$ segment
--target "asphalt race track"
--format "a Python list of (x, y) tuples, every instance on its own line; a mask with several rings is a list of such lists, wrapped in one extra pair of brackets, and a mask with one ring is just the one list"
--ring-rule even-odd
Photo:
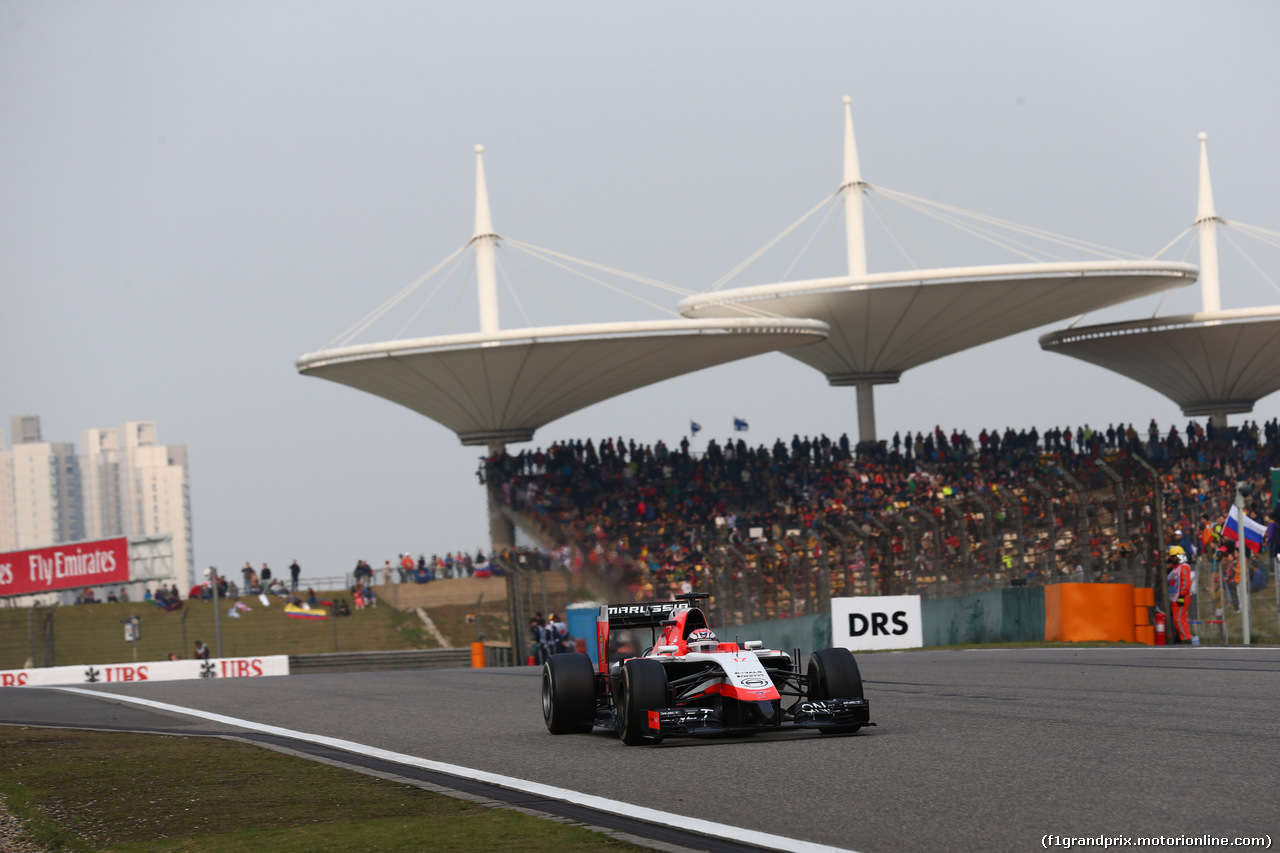
[[(358, 743), (804, 841), (861, 851), (910, 851), (952, 847), (1018, 851), (1040, 846), (1042, 836), (1277, 836), (1280, 820), (1280, 649), (1236, 648), (1052, 649), (918, 652), (858, 656), (877, 727), (849, 737), (795, 731), (729, 740), (671, 740), (656, 747), (626, 747), (610, 734), (551, 737), (541, 722), (539, 671), (533, 668), (307, 675), (272, 678), (94, 686), (94, 692), (134, 696)], [(230, 731), (235, 727), (43, 688), (5, 689), (0, 721), (201, 732)]]

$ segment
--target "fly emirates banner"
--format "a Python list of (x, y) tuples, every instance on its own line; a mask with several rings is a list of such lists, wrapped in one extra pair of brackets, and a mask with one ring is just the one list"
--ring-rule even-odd
[(0, 597), (23, 595), (92, 586), (128, 583), (130, 579), (127, 537), (118, 537), (110, 539), (69, 544), (0, 554)]

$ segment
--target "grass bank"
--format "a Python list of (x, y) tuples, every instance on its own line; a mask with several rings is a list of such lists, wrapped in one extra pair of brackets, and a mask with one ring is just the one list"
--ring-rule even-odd
[[(55, 665), (124, 663), (134, 660), (133, 644), (125, 642), (123, 620), (136, 615), (140, 619), (141, 638), (137, 645), (137, 660), (165, 660), (171, 652), (190, 659), (195, 641), (203, 640), (213, 649), (215, 637), (213, 602), (185, 601), (182, 610), (167, 612), (149, 602), (111, 603), (40, 609), (0, 609), (0, 669), (20, 669), (30, 655), (37, 667), (46, 664), (46, 614), (52, 613), (52, 651)], [(224, 657), (427, 648), (439, 646), (431, 636), (420, 631), (421, 623), (416, 615), (399, 613), (387, 605), (352, 612), (352, 616), (319, 621), (288, 618), (282, 600), (269, 597), (269, 606), (264, 607), (256, 596), (239, 599), (251, 609), (235, 618), (227, 616), (231, 603), (223, 600), (219, 617)], [(350, 597), (346, 592), (320, 593), (321, 597)]]
[(53, 851), (338, 851), (428, 851), (469, 850), (562, 853), (581, 851), (638, 851), (642, 849), (588, 830), (503, 809), (492, 808), (247, 745), (213, 739), (30, 728), (0, 727), (0, 794), (37, 843)]

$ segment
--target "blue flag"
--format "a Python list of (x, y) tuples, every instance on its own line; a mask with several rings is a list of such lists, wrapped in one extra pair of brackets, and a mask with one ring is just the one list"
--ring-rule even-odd
[(691, 421), (690, 424), (690, 430), (692, 435), (696, 435), (702, 428), (697, 422)]
[(733, 420), (735, 431), (748, 431), (748, 424), (746, 421), (735, 416)]

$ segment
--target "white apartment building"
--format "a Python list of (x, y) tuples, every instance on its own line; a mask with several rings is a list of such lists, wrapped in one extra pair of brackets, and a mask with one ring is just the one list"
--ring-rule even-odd
[(123, 535), (124, 529), (121, 514), (121, 495), (120, 464), (117, 429), (90, 429), (82, 433), (80, 463), (86, 539), (101, 539)]
[(13, 445), (0, 462), (0, 472), (6, 477), (0, 486), (7, 494), (3, 503), (8, 505), (11, 516), (9, 523), (0, 527), (8, 530), (11, 537), (8, 550), (36, 547), (85, 538), (79, 467), (73, 444), (44, 442), (41, 437), (38, 416), (26, 415), (11, 418)]
[(179, 590), (190, 589), (194, 561), (186, 446), (158, 445), (155, 421), (127, 422), (118, 429), (92, 429), (82, 432), (82, 454), (76, 455), (74, 444), (42, 442), (38, 416), (28, 415), (11, 418), (12, 448), (5, 450), (0, 431), (0, 551), (43, 547), (70, 541), (118, 536), (172, 535), (173, 568)]
[(194, 561), (186, 446), (180, 445), (159, 445), (154, 421), (126, 422), (119, 430), (123, 440), (123, 469), (121, 473), (121, 518), (128, 535), (170, 534), (173, 538), (173, 565), (179, 589), (185, 592), (192, 584), (192, 569)]
[(14, 505), (14, 495), (11, 486), (13, 478), (13, 468), (12, 453), (5, 449), (4, 434), (0, 429), (0, 552), (17, 550), (16, 521), (16, 509)]

